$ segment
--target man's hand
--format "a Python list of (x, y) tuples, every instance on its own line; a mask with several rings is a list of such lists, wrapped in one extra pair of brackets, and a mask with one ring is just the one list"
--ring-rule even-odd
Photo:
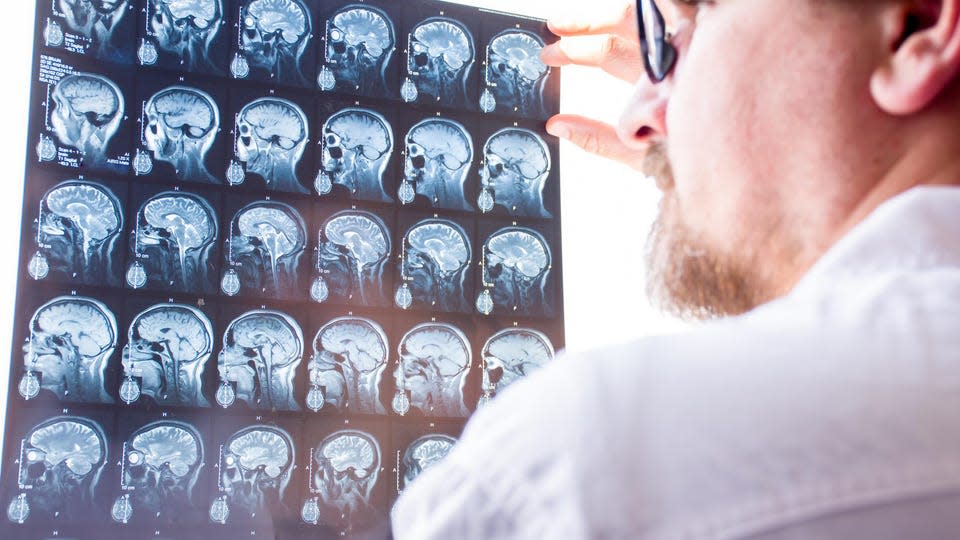
[[(634, 2), (630, 1), (621, 8), (599, 16), (589, 14), (581, 17), (559, 18), (548, 21), (549, 30), (562, 37), (559, 41), (544, 48), (541, 59), (549, 66), (579, 65), (599, 68), (611, 75), (631, 84), (646, 76), (641, 55)], [(559, 114), (547, 121), (547, 131), (551, 134), (568, 140), (587, 151), (603, 157), (624, 163), (641, 171), (645, 152), (625, 145), (618, 136), (615, 127), (607, 123), (577, 115)]]

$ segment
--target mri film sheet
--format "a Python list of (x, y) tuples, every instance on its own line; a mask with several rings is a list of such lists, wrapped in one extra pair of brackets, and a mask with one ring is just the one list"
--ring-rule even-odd
[(134, 175), (156, 181), (172, 180), (222, 186), (225, 182), (225, 154), (230, 145), (229, 131), (231, 124), (227, 108), (229, 101), (227, 93), (213, 84), (195, 77), (167, 77), (159, 74), (137, 78), (135, 112), (137, 116), (137, 132), (132, 167)]
[(471, 415), (525, 377), (549, 365), (564, 346), (559, 142), (544, 132), (544, 120), (558, 112), (558, 72), (537, 64), (537, 49), (555, 40), (540, 21), (430, 0), (38, 0), (27, 137), (17, 289), (0, 485), (0, 538), (145, 538), (172, 539), (363, 537), (366, 528), (384, 521), (396, 496), (445, 458)]
[(32, 93), (32, 124), (36, 133), (32, 143), (34, 161), (57, 164), (67, 169), (125, 174), (130, 165), (130, 126), (129, 105), (131, 88), (129, 73), (116, 66), (68, 56), (39, 54)]
[(343, 93), (351, 95), (397, 99), (399, 88), (397, 79), (401, 63), (400, 56), (403, 46), (400, 26), (402, 19), (397, 4), (383, 1), (340, 1), (326, 2), (321, 9), (317, 25), (318, 47), (319, 52), (316, 85), (321, 91)]
[(27, 202), (31, 215), (30, 227), (24, 229), (22, 242), (32, 253), (26, 265), (26, 272), (32, 280), (115, 287), (120, 285), (124, 252), (122, 240), (126, 225), (126, 186), (121, 183), (90, 179), (82, 180), (75, 176), (37, 170), (31, 174), (31, 182), (36, 186)]
[(136, 0), (39, 0), (38, 6), (40, 42), (50, 51), (63, 51), (106, 62), (130, 64), (134, 57)]
[(230, 0), (137, 0), (138, 10), (138, 39), (136, 51), (137, 61), (141, 66), (163, 68), (176, 71), (214, 74), (220, 76), (226, 75), (228, 67), (228, 56), (231, 40), (232, 13), (229, 9)]

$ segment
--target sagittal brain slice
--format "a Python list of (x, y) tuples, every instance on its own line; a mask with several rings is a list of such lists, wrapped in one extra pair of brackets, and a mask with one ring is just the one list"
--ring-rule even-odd
[(419, 438), (409, 445), (404, 452), (402, 460), (403, 476), (403, 487), (405, 488), (411, 484), (420, 473), (442, 460), (452, 449), (457, 440), (452, 437), (441, 434), (431, 434)]
[(194, 492), (204, 458), (204, 451), (200, 436), (194, 427), (182, 422), (164, 420), (151, 423), (137, 430), (124, 445), (121, 485), (122, 493), (115, 499), (111, 513), (115, 521), (125, 524), (138, 512), (166, 521), (182, 519), (184, 515), (193, 512)]
[(388, 339), (385, 332), (379, 324), (369, 319), (351, 316), (337, 318), (327, 323), (318, 331), (313, 344), (313, 355), (308, 366), (311, 383), (323, 392), (325, 402), (342, 411), (371, 414), (386, 414), (379, 395), (379, 386), (387, 364)]
[(382, 115), (374, 111), (360, 108), (348, 108), (335, 113), (324, 123), (322, 144), (322, 173), (328, 177), (330, 182), (345, 187), (354, 199), (388, 202), (392, 201), (384, 186), (384, 174), (393, 153), (393, 136), (392, 127)]
[(226, 253), (228, 265), (238, 266), (242, 287), (259, 292), (270, 293), (293, 292), (298, 286), (298, 266), (306, 245), (306, 229), (302, 216), (292, 207), (283, 203), (269, 202), (254, 202), (240, 210), (233, 220), (230, 242)]
[(266, 310), (253, 310), (242, 315), (229, 323), (223, 339), (223, 348), (218, 363), (219, 374), (222, 381), (235, 386), (236, 395), (251, 408), (257, 410), (274, 410), (295, 411), (300, 410), (294, 395), (294, 381), (304, 350), (302, 330), (295, 320), (284, 313)]
[(482, 388), (486, 397), (492, 397), (510, 385), (554, 359), (555, 349), (547, 336), (536, 330), (525, 328), (509, 328), (500, 331), (489, 338), (482, 351), (483, 363), (483, 379)]
[(386, 302), (387, 293), (384, 275), (391, 250), (390, 234), (380, 217), (368, 212), (349, 210), (335, 213), (322, 225), (318, 267), (330, 282), (331, 292), (342, 301), (364, 305), (378, 305)]
[(237, 158), (246, 165), (246, 170), (261, 177), (269, 190), (274, 190), (301, 193), (309, 192), (301, 184), (297, 176), (296, 168), (302, 157), (308, 142), (309, 124), (307, 116), (299, 106), (291, 101), (278, 98), (267, 97), (254, 100), (242, 108), (237, 117), (235, 154)]
[(117, 278), (113, 271), (114, 259), (114, 248), (123, 226), (123, 218), (119, 200), (108, 188), (95, 183), (78, 180), (71, 180), (59, 184), (47, 192), (41, 200), (38, 221), (38, 242), (42, 244), (41, 255), (49, 268), (66, 276), (91, 284), (116, 284)]
[(413, 30), (408, 39), (407, 72), (416, 88), (416, 92), (431, 97), (445, 105), (462, 105), (466, 103), (468, 79), (471, 67), (475, 60), (475, 47), (472, 35), (458, 20), (442, 17), (433, 17), (419, 23)]
[[(373, 436), (366, 432), (351, 430), (343, 430), (327, 436), (314, 451), (312, 467), (313, 471), (310, 488), (311, 494), (317, 496), (305, 503), (305, 508), (312, 503), (323, 505), (319, 512), (327, 523), (343, 527), (349, 526), (369, 517), (373, 513), (372, 494), (378, 479), (381, 462), (381, 450), (379, 444)], [(302, 515), (306, 521), (308, 512), (303, 511)]]
[(466, 201), (464, 188), (474, 156), (474, 150), (471, 137), (464, 126), (454, 121), (440, 118), (428, 118), (413, 126), (408, 133), (406, 139), (406, 156), (404, 174), (405, 182), (413, 185), (417, 194), (427, 198), (434, 207), (456, 210), (472, 210), (472, 206)]
[(149, 274), (154, 275), (166, 286), (185, 291), (201, 289), (210, 281), (210, 252), (218, 236), (217, 218), (213, 209), (207, 201), (196, 195), (175, 191), (161, 193), (145, 201), (137, 215), (137, 226), (134, 236), (134, 253), (144, 260)]
[(105, 377), (108, 362), (117, 345), (117, 325), (115, 316), (103, 302), (90, 298), (75, 296), (62, 296), (49, 301), (37, 310), (30, 322), (30, 335), (23, 347), (24, 359), (24, 379), (39, 378), (39, 388), (50, 391), (63, 401), (74, 402), (111, 404), (114, 400), (105, 389)]
[(101, 165), (106, 161), (108, 145), (122, 122), (125, 110), (124, 100), (120, 89), (114, 82), (101, 75), (77, 72), (64, 76), (52, 89), (53, 106), (49, 116), (49, 123), (61, 144), (79, 151), (84, 159), (95, 165)]
[(403, 336), (398, 348), (400, 364), (394, 374), (397, 392), (408, 392), (411, 405), (421, 411), (425, 416), (446, 417), (467, 417), (469, 412), (463, 400), (463, 390), (472, 357), (471, 346), (464, 332), (451, 324), (430, 322), (418, 325)]
[(484, 165), (481, 171), (481, 185), (492, 193), (495, 204), (500, 205), (513, 215), (548, 218), (552, 216), (544, 206), (543, 193), (546, 181), (551, 171), (551, 157), (546, 142), (537, 134), (529, 130), (518, 128), (505, 128), (492, 135), (484, 146)]
[(62, 14), (69, 28), (73, 31), (93, 41), (96, 46), (96, 56), (103, 58), (114, 57), (118, 56), (118, 47), (123, 45), (119, 43), (113, 43), (113, 38), (123, 17), (127, 11), (128, 0), (57, 0), (57, 6)]
[(386, 72), (395, 50), (395, 29), (392, 20), (382, 11), (373, 7), (354, 4), (343, 8), (331, 17), (327, 24), (325, 54), (325, 64), (318, 79), (319, 86), (325, 90), (330, 90), (339, 85), (364, 95), (387, 92)]
[(134, 318), (128, 334), (128, 345), (124, 348), (122, 361), (125, 375), (139, 379), (142, 393), (162, 405), (208, 407), (209, 403), (203, 394), (202, 387), (205, 365), (211, 354), (214, 340), (212, 325), (206, 315), (197, 308), (180, 304), (159, 304), (146, 309)]
[(290, 480), (296, 452), (292, 437), (284, 429), (267, 425), (257, 425), (244, 428), (236, 432), (221, 446), (218, 483), (220, 494), (211, 504), (210, 518), (217, 523), (226, 523), (235, 512), (243, 512), (250, 516), (265, 511), (276, 510), (281, 503)]
[(218, 34), (224, 18), (223, 0), (152, 0), (147, 2), (150, 33), (156, 41), (156, 46), (179, 59), (185, 70), (192, 71), (210, 71), (216, 73), (221, 71), (215, 64), (211, 57), (211, 49)]
[(266, 73), (279, 82), (299, 84), (306, 84), (301, 64), (311, 36), (311, 14), (301, 0), (246, 0), (243, 4), (240, 23), (240, 46), (250, 64)]
[(107, 459), (107, 442), (101, 426), (85, 417), (61, 416), (43, 422), (33, 427), (20, 444), (21, 451), (18, 463), (18, 483), (22, 491), (10, 500), (7, 507), (7, 518), (14, 523), (42, 522), (58, 517), (62, 519), (75, 519), (83, 517), (95, 510), (94, 505), (102, 471)]
[(496, 35), (488, 44), (485, 76), (487, 88), (495, 98), (495, 106), (502, 110), (513, 111), (525, 116), (539, 116), (544, 114), (543, 94), (545, 82), (550, 70), (540, 59), (540, 52), (544, 46), (542, 38), (530, 32), (522, 30), (506, 30)]
[(195, 88), (174, 86), (160, 91), (151, 97), (144, 108), (146, 118), (143, 136), (145, 145), (157, 160), (168, 163), (173, 166), (176, 176), (183, 180), (220, 183), (206, 168), (205, 159), (215, 140), (219, 129), (219, 109), (214, 99), (209, 94)]
[(484, 271), (484, 282), (493, 284), (492, 294), (496, 305), (508, 308), (515, 312), (527, 314), (539, 313), (547, 310), (546, 301), (547, 278), (552, 266), (552, 257), (549, 246), (540, 234), (534, 230), (522, 227), (507, 227), (496, 232), (488, 238), (484, 245), (485, 264)]
[(413, 226), (405, 235), (406, 253), (402, 263), (402, 273), (410, 283), (411, 291), (415, 300), (421, 304), (445, 311), (461, 311), (469, 308), (464, 289), (471, 257), (471, 247), (467, 236), (462, 227), (452, 221), (441, 219), (427, 219)]

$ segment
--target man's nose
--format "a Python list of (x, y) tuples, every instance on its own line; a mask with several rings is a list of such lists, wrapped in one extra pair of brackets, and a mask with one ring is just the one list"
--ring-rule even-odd
[(667, 137), (666, 113), (672, 82), (669, 77), (662, 82), (654, 85), (644, 73), (635, 86), (634, 91), (621, 115), (617, 130), (618, 136), (624, 144), (633, 149), (642, 150), (646, 149), (652, 139)]

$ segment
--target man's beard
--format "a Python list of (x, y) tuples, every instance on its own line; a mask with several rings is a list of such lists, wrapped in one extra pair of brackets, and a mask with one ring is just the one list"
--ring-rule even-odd
[(648, 274), (647, 293), (652, 303), (665, 312), (684, 319), (706, 319), (741, 314), (762, 303), (758, 276), (742, 261), (720, 253), (706, 242), (701, 235), (691, 230), (684, 221), (680, 204), (674, 189), (672, 172), (663, 144), (654, 143), (647, 155), (644, 165), (644, 173), (655, 178), (659, 187), (664, 193), (657, 216), (647, 240), (645, 259)]

